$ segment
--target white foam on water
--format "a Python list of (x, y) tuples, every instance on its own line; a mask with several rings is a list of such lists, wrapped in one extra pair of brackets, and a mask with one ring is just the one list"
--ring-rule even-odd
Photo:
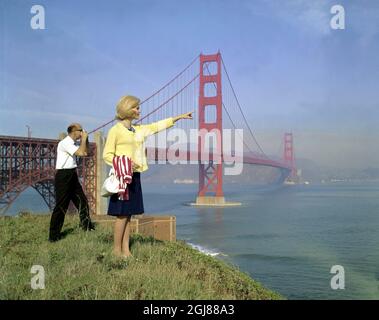
[(194, 244), (189, 242), (186, 243), (191, 246), (193, 248), (206, 255), (211, 256), (216, 256), (220, 255), (223, 256), (227, 256), (227, 255), (220, 252), (217, 252), (216, 250), (203, 247), (204, 246)]

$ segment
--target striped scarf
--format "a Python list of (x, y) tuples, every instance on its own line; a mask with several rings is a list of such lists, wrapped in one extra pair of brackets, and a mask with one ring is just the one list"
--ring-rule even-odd
[(117, 180), (118, 178), (119, 184), (119, 190), (118, 194), (119, 196), (119, 200), (129, 200), (129, 195), (127, 187), (127, 185), (131, 183), (132, 181), (133, 170), (132, 169), (132, 162), (130, 158), (124, 155), (120, 156), (114, 156), (113, 161), (113, 167)]

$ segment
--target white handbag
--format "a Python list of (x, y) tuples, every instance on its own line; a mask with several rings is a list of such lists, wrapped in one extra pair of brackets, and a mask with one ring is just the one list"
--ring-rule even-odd
[(119, 192), (119, 181), (116, 176), (113, 168), (112, 168), (109, 173), (109, 175), (105, 180), (103, 184), (101, 192), (101, 196), (106, 197), (108, 197)]

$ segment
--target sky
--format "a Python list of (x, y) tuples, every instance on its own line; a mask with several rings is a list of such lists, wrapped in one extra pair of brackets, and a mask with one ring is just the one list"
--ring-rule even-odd
[[(284, 132), (293, 131), (296, 157), (310, 159), (320, 165), (354, 168), (379, 167), (379, 18), (379, 0), (286, 0), (196, 0), (192, 1), (176, 0), (113, 0), (109, 1), (69, 0), (0, 0), (0, 135), (27, 136), (29, 126), (34, 137), (56, 138), (72, 122), (79, 122), (89, 131), (113, 118), (115, 106), (120, 96), (129, 92), (144, 99), (158, 89), (180, 71), (201, 52), (207, 54), (220, 51), (247, 119), (265, 153), (279, 155)], [(45, 10), (45, 30), (32, 30), (30, 23), (32, 18), (31, 7), (36, 4), (42, 5)], [(329, 23), (334, 15), (330, 11), (334, 4), (341, 4), (345, 10), (345, 29), (333, 30)]]

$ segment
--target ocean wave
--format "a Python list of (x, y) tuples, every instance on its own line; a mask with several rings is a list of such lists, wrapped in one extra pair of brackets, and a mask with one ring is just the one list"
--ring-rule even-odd
[(194, 244), (190, 242), (187, 242), (188, 246), (189, 245), (196, 250), (197, 250), (202, 253), (209, 256), (226, 256), (228, 255), (221, 252), (216, 251), (215, 249), (211, 249), (203, 247), (204, 246)]

